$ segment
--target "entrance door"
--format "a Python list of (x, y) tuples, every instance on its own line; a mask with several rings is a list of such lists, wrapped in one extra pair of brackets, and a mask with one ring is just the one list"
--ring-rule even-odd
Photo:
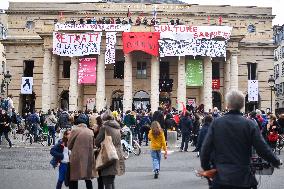
[(254, 111), (257, 109), (259, 109), (260, 105), (260, 95), (258, 95), (258, 101), (248, 101), (248, 95), (246, 95), (245, 100), (245, 111), (246, 113)]
[(36, 94), (34, 92), (31, 94), (23, 94), (21, 95), (22, 101), (22, 115), (26, 114), (24, 113), (29, 113), (30, 111), (32, 114), (35, 110), (35, 106)]
[(112, 104), (110, 108), (113, 112), (115, 110), (119, 111), (122, 111), (123, 109), (123, 92), (119, 90), (118, 91), (114, 91), (112, 95)]
[(150, 97), (148, 93), (144, 91), (139, 91), (135, 93), (133, 100), (133, 109), (136, 110), (144, 110), (146, 111), (150, 109)]
[(61, 105), (61, 109), (63, 109), (68, 110), (69, 108), (69, 91), (68, 90), (64, 90), (63, 92), (62, 90), (61, 96), (61, 100), (60, 101)]
[(213, 96), (212, 101), (213, 108), (216, 107), (221, 111), (222, 109), (222, 105), (221, 107), (222, 103), (221, 98), (221, 94), (219, 92), (213, 91), (212, 94), (212, 98)]

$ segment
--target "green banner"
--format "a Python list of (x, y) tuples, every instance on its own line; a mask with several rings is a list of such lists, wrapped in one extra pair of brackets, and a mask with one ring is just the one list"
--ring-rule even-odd
[(186, 66), (186, 85), (189, 86), (203, 86), (203, 65), (202, 60), (195, 59), (197, 60), (188, 60)]

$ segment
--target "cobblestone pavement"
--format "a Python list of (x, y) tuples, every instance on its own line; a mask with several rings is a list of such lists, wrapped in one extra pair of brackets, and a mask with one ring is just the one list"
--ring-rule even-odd
[[(193, 170), (200, 169), (199, 159), (197, 158), (195, 153), (189, 152), (181, 152), (171, 151), (167, 160), (162, 161), (160, 178), (157, 180), (153, 179), (153, 175), (151, 171), (151, 160), (148, 149), (147, 147), (143, 147), (141, 156), (131, 156), (126, 162), (126, 175), (116, 178), (116, 189), (142, 189), (146, 188), (153, 189), (170, 189), (174, 188), (183, 189), (208, 189), (206, 181), (207, 180), (196, 177)], [(16, 144), (16, 146), (9, 150), (5, 145), (0, 146), (0, 189), (51, 189), (55, 187), (58, 171), (51, 168), (49, 162), (51, 158), (49, 154), (49, 147), (43, 147), (37, 144), (29, 145), (25, 146), (25, 145)], [(284, 168), (275, 171), (274, 176), (265, 176), (257, 177), (260, 182), (260, 189), (280, 189), (284, 188), (284, 183), (283, 178), (284, 172)], [(84, 183), (80, 181), (80, 188), (85, 188), (83, 185)], [(96, 188), (96, 181), (94, 180), (94, 188)], [(281, 159), (284, 159), (284, 155), (281, 155)]]

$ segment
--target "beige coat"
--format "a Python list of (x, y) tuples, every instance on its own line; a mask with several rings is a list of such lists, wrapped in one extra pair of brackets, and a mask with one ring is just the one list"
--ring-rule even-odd
[(111, 121), (106, 121), (100, 129), (99, 133), (95, 140), (95, 144), (100, 147), (100, 143), (104, 140), (105, 136), (105, 131), (108, 133), (106, 134), (112, 137), (112, 139), (113, 143), (117, 151), (119, 159), (109, 166), (101, 170), (101, 176), (117, 175), (119, 176), (124, 174), (125, 172), (125, 163), (124, 159), (122, 155), (121, 148), (121, 142), (120, 125), (114, 120), (109, 120)]
[(71, 149), (70, 162), (70, 180), (72, 181), (83, 180), (88, 180), (94, 178), (94, 173), (92, 169), (93, 169), (94, 165), (93, 151), (94, 145), (94, 135), (93, 131), (87, 128), (85, 124), (79, 124), (76, 128), (71, 131), (70, 138), (68, 141), (68, 147), (70, 151)]

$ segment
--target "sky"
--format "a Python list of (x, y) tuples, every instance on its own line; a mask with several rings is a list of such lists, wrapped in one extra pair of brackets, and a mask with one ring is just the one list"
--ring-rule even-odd
[[(276, 17), (273, 21), (274, 26), (275, 25), (280, 24), (278, 25), (283, 25), (284, 23), (284, 13), (283, 9), (284, 5), (284, 1), (282, 0), (181, 0), (183, 1), (190, 4), (211, 5), (225, 5), (246, 6), (258, 6), (271, 7), (272, 5), (273, 14), (277, 16)], [(33, 2), (48, 2), (46, 1), (54, 2), (58, 2), (59, 0), (0, 0), (0, 9), (7, 9), (8, 7), (8, 1), (12, 1)], [(77, 2), (81, 0), (60, 0), (61, 3), (62, 2)], [(97, 0), (82, 0), (84, 2), (94, 2)]]

